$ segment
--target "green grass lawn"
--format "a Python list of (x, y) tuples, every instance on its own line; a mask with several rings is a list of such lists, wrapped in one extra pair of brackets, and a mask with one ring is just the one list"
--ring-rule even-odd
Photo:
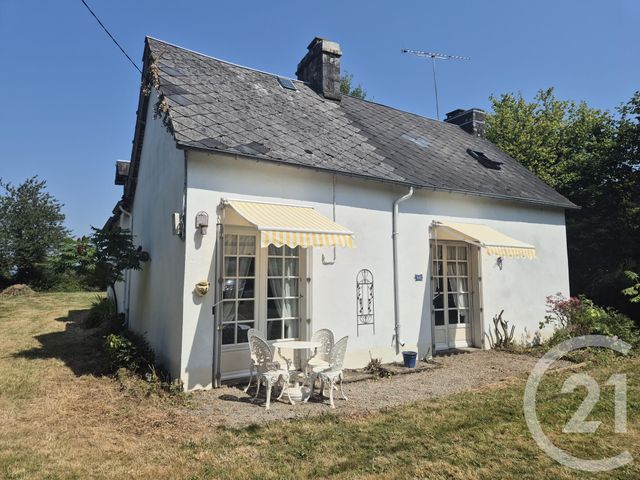
[[(613, 472), (594, 474), (573, 471), (556, 463), (540, 450), (528, 432), (521, 409), (525, 378), (516, 379), (504, 386), (347, 419), (333, 415), (234, 429), (207, 429), (190, 410), (193, 406), (164, 397), (135, 395), (111, 377), (104, 375), (104, 359), (98, 347), (100, 338), (77, 326), (95, 294), (76, 293), (0, 299), (0, 478), (291, 478), (295, 477), (472, 479), (477, 478), (565, 479), (572, 478), (640, 478), (639, 460)], [(585, 368), (601, 384), (601, 399), (588, 420), (603, 420), (597, 434), (562, 434), (562, 428), (585, 397), (584, 388), (572, 394), (559, 393), (563, 382), (573, 372), (566, 371), (548, 376), (540, 388), (538, 413), (546, 433), (557, 445), (578, 456), (594, 459), (614, 455), (625, 449), (640, 460), (640, 360), (633, 358)], [(628, 374), (628, 434), (613, 433), (613, 389), (602, 385), (613, 372)]]

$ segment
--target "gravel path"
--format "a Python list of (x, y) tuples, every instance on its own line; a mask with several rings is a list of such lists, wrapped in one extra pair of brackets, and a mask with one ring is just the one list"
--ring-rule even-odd
[(488, 350), (458, 353), (436, 358), (437, 368), (430, 368), (421, 372), (394, 376), (389, 378), (351, 382), (343, 386), (349, 401), (341, 400), (339, 394), (333, 393), (337, 409), (331, 410), (327, 400), (323, 403), (318, 399), (312, 399), (306, 404), (299, 402), (292, 406), (286, 402), (286, 395), (282, 401), (273, 400), (269, 412), (264, 407), (264, 388), (256, 401), (252, 403), (253, 388), (246, 395), (242, 390), (246, 383), (193, 394), (194, 403), (189, 408), (190, 412), (213, 427), (222, 425), (235, 427), (272, 421), (331, 413), (342, 415), (353, 415), (414, 402), (419, 400), (436, 398), (487, 386), (528, 374), (538, 359), (532, 357)]

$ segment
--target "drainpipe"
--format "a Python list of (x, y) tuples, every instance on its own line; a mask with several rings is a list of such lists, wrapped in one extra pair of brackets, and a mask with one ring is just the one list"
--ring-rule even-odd
[(394, 297), (395, 340), (396, 354), (399, 354), (401, 345), (400, 338), (400, 320), (399, 297), (398, 261), (398, 249), (397, 245), (398, 227), (399, 204), (407, 200), (412, 197), (414, 191), (413, 187), (410, 187), (409, 192), (395, 201), (393, 205), (392, 224), (393, 265)]
[[(332, 219), (335, 223), (336, 219), (336, 176), (337, 175), (333, 174), (332, 179)], [(336, 260), (336, 248), (334, 245), (333, 250), (333, 260), (326, 260), (324, 252), (322, 255), (322, 264), (327, 265), (334, 265)]]
[[(216, 225), (216, 244), (214, 248), (214, 304), (212, 308), (213, 318), (214, 322), (213, 327), (214, 331), (213, 342), (213, 378), (212, 380), (213, 388), (218, 388), (222, 386), (221, 381), (221, 372), (222, 324), (221, 320), (222, 316), (221, 284), (222, 272), (220, 272), (221, 258), (224, 238), (223, 233), (223, 221), (220, 217)], [(222, 214), (224, 216), (224, 209)]]

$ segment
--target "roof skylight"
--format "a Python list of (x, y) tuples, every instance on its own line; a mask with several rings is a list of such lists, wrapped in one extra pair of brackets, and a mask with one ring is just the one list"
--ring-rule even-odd
[(291, 80), (287, 78), (281, 77), (277, 77), (280, 84), (283, 88), (296, 91), (297, 90), (295, 86)]
[(427, 148), (429, 145), (429, 143), (427, 139), (421, 136), (417, 137), (414, 137), (406, 133), (401, 135), (401, 139), (402, 138), (416, 144), (417, 145), (423, 148)]
[(492, 160), (485, 155), (484, 152), (472, 150), (473, 149), (467, 149), (467, 153), (478, 161), (482, 165), (486, 168), (496, 170), (501, 170), (502, 162)]

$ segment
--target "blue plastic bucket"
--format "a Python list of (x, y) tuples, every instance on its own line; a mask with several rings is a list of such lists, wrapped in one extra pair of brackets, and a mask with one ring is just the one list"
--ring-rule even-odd
[(408, 368), (414, 368), (416, 367), (417, 357), (417, 352), (411, 351), (403, 351), (402, 354), (403, 356), (404, 366)]

